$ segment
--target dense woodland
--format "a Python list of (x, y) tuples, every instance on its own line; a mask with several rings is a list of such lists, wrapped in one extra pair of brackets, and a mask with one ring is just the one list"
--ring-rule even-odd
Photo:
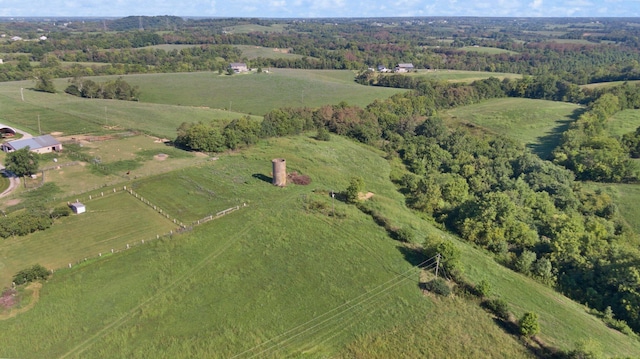
[[(607, 81), (640, 79), (640, 27), (631, 20), (518, 19), (510, 22), (493, 19), (395, 19), (287, 21), (239, 19), (189, 20), (172, 17), (134, 17), (117, 20), (87, 21), (70, 25), (38, 24), (48, 34), (46, 41), (0, 41), (0, 52), (6, 62), (0, 66), (0, 81), (60, 77), (74, 78), (66, 92), (85, 97), (136, 99), (137, 91), (121, 80), (98, 85), (87, 76), (154, 72), (223, 71), (231, 61), (245, 61), (254, 67), (285, 67), (309, 69), (351, 69), (360, 71), (354, 80), (364, 85), (405, 88), (413, 90), (360, 108), (345, 103), (317, 108), (284, 108), (271, 111), (260, 124), (246, 117), (225, 124), (183, 123), (177, 130), (176, 146), (211, 153), (251, 145), (263, 138), (317, 131), (320, 138), (325, 130), (383, 149), (390, 159), (400, 159), (407, 170), (393, 175), (410, 208), (493, 254), (497, 261), (557, 289), (576, 300), (600, 311), (610, 310), (640, 333), (640, 282), (638, 238), (622, 218), (611, 198), (603, 192), (587, 190), (580, 181), (617, 182), (638, 182), (640, 173), (634, 158), (640, 157), (640, 128), (617, 139), (606, 132), (605, 122), (620, 110), (640, 108), (640, 86), (628, 83), (591, 90), (578, 85)], [(438, 115), (441, 110), (501, 97), (518, 97), (570, 102), (584, 105), (584, 110), (570, 126), (550, 158), (541, 158), (509, 139), (446, 123)], [(440, 82), (416, 76), (380, 74), (367, 69), (381, 64), (390, 67), (400, 62), (412, 62), (418, 69), (449, 69), (515, 73), (525, 75), (517, 80), (490, 78), (469, 84)], [(234, 44), (286, 48), (303, 57), (288, 59), (246, 59)], [(0, 32), (36, 40), (38, 32), (23, 23), (0, 23)], [(280, 31), (233, 32), (234, 27), (245, 25), (279, 26)], [(193, 44), (190, 48), (164, 50), (147, 46), (164, 44)], [(545, 31), (563, 29), (555, 38), (581, 42), (551, 42)], [(490, 47), (506, 51), (498, 53), (471, 51), (466, 46)]]

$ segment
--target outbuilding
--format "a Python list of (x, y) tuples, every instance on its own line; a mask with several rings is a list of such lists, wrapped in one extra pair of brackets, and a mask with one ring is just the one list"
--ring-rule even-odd
[(72, 210), (75, 214), (79, 214), (87, 212), (86, 211), (86, 206), (83, 204), (79, 202), (74, 202), (69, 205)]
[(62, 150), (62, 144), (58, 141), (51, 135), (44, 135), (36, 137), (30, 138), (11, 141), (9, 142), (3, 143), (0, 147), (3, 151), (7, 153), (22, 149), (22, 148), (29, 147), (30, 151), (35, 152), (41, 154), (46, 153), (57, 152)]

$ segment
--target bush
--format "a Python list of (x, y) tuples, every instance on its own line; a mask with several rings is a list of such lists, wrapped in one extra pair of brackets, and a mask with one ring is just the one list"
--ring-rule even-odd
[(42, 266), (37, 264), (30, 268), (22, 270), (15, 274), (13, 278), (13, 282), (17, 285), (19, 285), (27, 283), (32, 282), (38, 279), (44, 279), (48, 278), (49, 274), (48, 270)]
[(425, 288), (431, 292), (441, 295), (446, 297), (450, 295), (451, 291), (451, 290), (444, 279), (440, 278), (437, 278), (430, 281), (425, 284)]
[(491, 290), (491, 288), (490, 284), (487, 280), (483, 279), (475, 285), (475, 290), (476, 294), (480, 297), (486, 297), (490, 294)]
[(324, 126), (320, 126), (318, 129), (317, 134), (315, 138), (320, 141), (330, 141), (330, 132)]
[(538, 321), (538, 315), (533, 312), (526, 312), (523, 316), (519, 321), (519, 330), (521, 335), (527, 337), (532, 337), (540, 332), (540, 327)]
[(499, 318), (507, 322), (510, 318), (510, 312), (508, 303), (504, 299), (496, 298), (497, 299), (488, 300), (483, 303), (484, 307), (490, 311)]
[(394, 231), (394, 236), (398, 241), (405, 242), (413, 242), (414, 238), (415, 238), (413, 233), (411, 230), (404, 228), (399, 228)]
[(71, 215), (72, 211), (69, 207), (65, 205), (66, 206), (60, 206), (55, 208), (51, 211), (50, 216), (52, 219), (56, 219), (61, 217), (65, 217)]

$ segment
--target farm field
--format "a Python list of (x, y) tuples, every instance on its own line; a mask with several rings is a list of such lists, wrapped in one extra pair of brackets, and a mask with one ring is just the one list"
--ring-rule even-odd
[(640, 110), (630, 109), (618, 112), (609, 119), (607, 123), (607, 129), (609, 133), (615, 136), (621, 136), (626, 133), (633, 132), (640, 126)]
[(99, 253), (110, 253), (111, 249), (122, 250), (128, 244), (140, 243), (141, 240), (152, 240), (158, 235), (163, 235), (178, 227), (131, 195), (122, 191), (122, 186), (117, 193), (105, 193), (105, 197), (94, 196), (90, 201), (87, 196), (81, 200), (87, 207), (86, 213), (60, 219), (48, 230), (21, 237), (14, 237), (2, 240), (0, 246), (0, 287), (10, 286), (12, 276), (20, 270), (37, 263), (51, 269), (60, 269), (71, 263), (75, 264), (84, 258), (97, 257)]
[(140, 102), (221, 109), (257, 115), (263, 115), (273, 109), (284, 107), (298, 107), (302, 106), (317, 107), (327, 104), (337, 104), (343, 100), (349, 104), (364, 107), (376, 99), (389, 97), (396, 93), (406, 91), (399, 89), (393, 89), (359, 85), (354, 82), (355, 73), (347, 70), (310, 70), (276, 69), (272, 68), (269, 73), (248, 73), (229, 76), (211, 72), (168, 74), (134, 75), (126, 76), (126, 81), (132, 85), (139, 86), (141, 93)]
[(521, 78), (521, 75), (517, 74), (492, 72), (476, 71), (450, 70), (442, 69), (438, 69), (436, 70), (419, 70), (416, 72), (404, 74), (405, 75), (423, 77), (431, 79), (452, 82), (463, 82), (470, 83), (474, 81), (494, 77), (501, 80), (507, 78)]
[(569, 123), (574, 120), (577, 112), (582, 108), (578, 105), (567, 103), (515, 98), (504, 98), (500, 99), (490, 100), (477, 104), (456, 108), (446, 112), (447, 117), (455, 121), (469, 122), (521, 142), (542, 158), (548, 158), (561, 139), (561, 135), (568, 127)]
[[(245, 114), (213, 109), (196, 105), (186, 106), (156, 104), (128, 101), (89, 99), (80, 98), (62, 93), (51, 94), (29, 90), (34, 84), (30, 81), (0, 83), (0, 106), (3, 110), (0, 116), (0, 123), (14, 126), (34, 134), (38, 133), (38, 117), (40, 121), (40, 128), (43, 133), (57, 132), (63, 135), (72, 135), (89, 133), (98, 134), (111, 134), (133, 129), (146, 132), (160, 137), (175, 138), (177, 127), (183, 122), (214, 121), (229, 121)], [(57, 88), (62, 91), (68, 84), (67, 79), (58, 79), (54, 81)], [(24, 101), (21, 101), (20, 88), (24, 88)], [(104, 81), (103, 77), (97, 81)], [(254, 117), (257, 121), (260, 117)]]
[(266, 47), (259, 46), (245, 45), (233, 45), (242, 51), (242, 56), (250, 60), (255, 59), (259, 57), (264, 58), (281, 59), (287, 59), (291, 58), (294, 59), (304, 57), (301, 55), (288, 53), (289, 49), (282, 49)]
[(225, 27), (224, 31), (231, 33), (237, 33), (237, 34), (241, 33), (260, 32), (265, 33), (276, 32), (278, 33), (283, 32), (287, 29), (285, 24), (273, 24), (269, 26), (265, 26), (256, 24), (244, 24), (240, 25)]
[[(346, 188), (351, 174), (363, 175), (366, 190), (375, 193), (369, 201), (395, 224), (414, 231), (419, 242), (428, 234), (447, 237), (459, 245), (469, 281), (489, 280), (496, 293), (510, 302), (516, 315), (532, 309), (540, 315), (542, 328), (541, 340), (567, 349), (584, 340), (597, 340), (608, 355), (627, 356), (640, 351), (640, 343), (607, 328), (578, 305), (540, 285), (498, 265), (481, 252), (448, 236), (406, 209), (403, 197), (389, 180), (390, 166), (381, 153), (334, 135), (328, 143), (300, 136), (267, 140), (250, 149), (164, 175), (164, 181), (144, 178), (129, 184), (138, 192), (162, 206), (171, 199), (177, 205), (167, 211), (176, 216), (179, 207), (194, 203), (189, 215), (196, 217), (239, 200), (247, 204), (238, 211), (196, 227), (192, 232), (151, 242), (56, 272), (40, 291), (40, 300), (33, 309), (0, 323), (3, 340), (0, 356), (11, 357), (190, 357), (347, 357), (366, 342), (384, 357), (390, 348), (409, 341), (411, 349), (422, 348), (421, 354), (455, 352), (464, 357), (480, 356), (520, 358), (532, 357), (515, 338), (505, 333), (482, 309), (458, 298), (424, 297), (418, 287), (417, 256), (410, 247), (393, 240), (369, 216), (338, 200), (332, 201), (328, 191)], [(288, 170), (310, 175), (311, 185), (276, 188), (270, 184), (271, 159), (286, 156)], [(128, 193), (94, 201), (117, 209), (118, 196), (143, 205)], [(108, 225), (117, 227), (120, 223), (141, 223), (115, 213)], [(71, 246), (83, 240), (83, 235), (59, 236)], [(177, 189), (173, 199), (160, 192)], [(150, 216), (166, 221), (146, 205)], [(426, 326), (430, 335), (418, 336), (411, 333), (423, 333)], [(337, 216), (329, 216), (332, 204)], [(69, 221), (90, 217), (72, 216)]]
[(636, 84), (640, 82), (640, 81), (636, 80), (633, 80), (629, 81), (618, 81), (604, 82), (594, 83), (583, 85), (579, 87), (592, 89), (594, 88), (607, 87), (621, 85), (627, 82), (631, 84)]
[(489, 54), (517, 54), (517, 52), (493, 47), (477, 46), (465, 46), (459, 49), (472, 52), (477, 52)]

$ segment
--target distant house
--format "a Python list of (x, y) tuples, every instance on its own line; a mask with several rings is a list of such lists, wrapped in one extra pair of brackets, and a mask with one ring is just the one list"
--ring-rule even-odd
[(395, 68), (395, 72), (400, 73), (404, 73), (409, 72), (414, 70), (414, 67), (412, 63), (399, 63)]
[(3, 64), (3, 59), (0, 59), (0, 64)]
[(69, 205), (73, 212), (77, 214), (85, 213), (86, 211), (86, 206), (83, 204), (79, 202), (74, 202)]
[(378, 65), (377, 68), (378, 71), (381, 72), (386, 73), (384, 72), (389, 72), (389, 69), (387, 68), (383, 65)]
[(230, 68), (236, 73), (245, 72), (249, 71), (246, 63), (230, 63), (229, 68)]
[(43, 41), (47, 40), (47, 37), (43, 35), (44, 36), (40, 36), (39, 39), (39, 40)]
[(22, 39), (22, 38), (18, 36), (14, 36), (9, 39), (12, 41), (21, 41)]
[(30, 138), (17, 140), (4, 143), (0, 147), (3, 151), (8, 153), (28, 147), (29, 147), (30, 151), (35, 152), (41, 154), (45, 153), (56, 152), (62, 150), (62, 144), (50, 135), (43, 135), (36, 137)]

